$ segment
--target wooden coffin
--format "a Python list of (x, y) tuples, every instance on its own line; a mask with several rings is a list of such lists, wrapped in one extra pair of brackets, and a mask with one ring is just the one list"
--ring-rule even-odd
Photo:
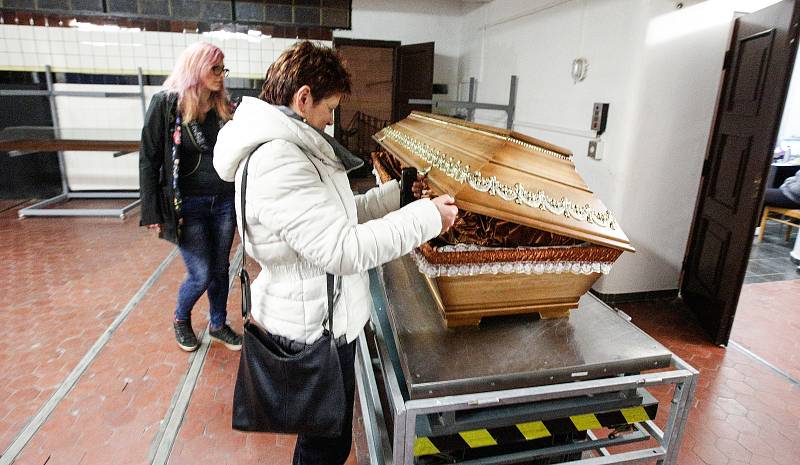
[(372, 154), (375, 171), (380, 180), (399, 179), (402, 167), (413, 167), (427, 174), (427, 182), (434, 195), (449, 193), (456, 199), (460, 214), (451, 230), (414, 251), (414, 257), (427, 282), (448, 327), (478, 324), (484, 316), (538, 312), (542, 318), (567, 317), (571, 309), (577, 308), (579, 299), (600, 276), (609, 272), (613, 263), (623, 251), (635, 251), (615, 219), (577, 173), (568, 150), (514, 132), (437, 115), (414, 112), (407, 118), (383, 129), (374, 136), (384, 151)]

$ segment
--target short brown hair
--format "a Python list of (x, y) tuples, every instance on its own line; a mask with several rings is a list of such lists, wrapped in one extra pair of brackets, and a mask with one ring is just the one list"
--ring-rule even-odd
[(331, 48), (306, 41), (301, 41), (283, 52), (268, 68), (259, 98), (271, 104), (289, 106), (296, 91), (306, 84), (310, 87), (312, 96), (315, 102), (336, 94), (348, 95), (351, 91), (351, 85), (350, 76), (337, 53)]

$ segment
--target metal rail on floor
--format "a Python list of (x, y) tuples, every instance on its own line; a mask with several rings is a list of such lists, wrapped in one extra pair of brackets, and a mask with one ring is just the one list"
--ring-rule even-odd
[(65, 398), (78, 382), (83, 374), (93, 362), (117, 330), (137, 306), (172, 261), (179, 254), (176, 246), (170, 252), (104, 332), (98, 338), (90, 349), (73, 369), (48, 400), (25, 426), (10, 445), (0, 454), (0, 465), (11, 465), (24, 448), (49, 417), (59, 404)]
[[(200, 348), (191, 354), (189, 362), (189, 367), (179, 383), (170, 403), (169, 407), (161, 423), (161, 427), (154, 439), (148, 456), (150, 465), (167, 465), (173, 447), (181, 428), (197, 382), (201, 374), (211, 342), (207, 327), (200, 335)], [(229, 271), (229, 288), (233, 289), (243, 257), (243, 247), (239, 245), (230, 264)]]

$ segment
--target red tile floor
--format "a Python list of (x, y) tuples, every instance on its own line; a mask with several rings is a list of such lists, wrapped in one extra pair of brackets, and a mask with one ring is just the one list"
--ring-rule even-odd
[[(688, 310), (679, 302), (661, 302), (618, 305), (631, 316), (634, 323), (701, 372), (678, 461), (679, 465), (795, 465), (800, 463), (800, 384), (797, 375), (800, 371), (800, 362), (794, 351), (798, 348), (797, 336), (800, 331), (800, 280), (785, 281), (744, 285), (729, 345), (725, 348), (710, 344)], [(666, 393), (655, 390), (663, 408), (669, 404)]]
[[(293, 445), (291, 436), (237, 433), (230, 429), (230, 404), (238, 355), (214, 344), (190, 355), (176, 349), (169, 321), (184, 268), (173, 247), (138, 227), (138, 214), (126, 220), (97, 218), (17, 218), (18, 201), (0, 201), (0, 274), (0, 320), (6, 336), (0, 340), (0, 449), (15, 464), (43, 465), (170, 464), (289, 464)], [(685, 308), (675, 302), (620, 305), (638, 325), (702, 372), (679, 461), (680, 465), (794, 465), (800, 462), (800, 386), (775, 370), (780, 370), (797, 380), (800, 375), (796, 334), (800, 329), (800, 280), (745, 285), (732, 337), (736, 344), (724, 349), (710, 344)], [(368, 463), (362, 424), (357, 406), (354, 446), (348, 465)], [(238, 284), (229, 295), (230, 321), (238, 328)], [(206, 302), (200, 301), (194, 321), (197, 333), (204, 331)], [(774, 369), (749, 354), (756, 353)], [(655, 392), (667, 406), (664, 392)]]

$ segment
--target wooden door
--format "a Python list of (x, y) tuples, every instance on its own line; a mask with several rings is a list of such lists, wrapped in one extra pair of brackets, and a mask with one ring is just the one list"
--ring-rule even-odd
[(388, 41), (380, 41), (337, 39), (335, 45), (337, 51), (345, 62), (351, 75), (352, 89), (351, 95), (340, 104), (339, 116), (342, 127), (347, 127), (356, 112), (360, 111), (375, 118), (389, 121), (392, 116), (394, 63), (395, 59), (395, 50), (400, 46), (400, 42)]
[(682, 298), (697, 315), (701, 323), (716, 344), (727, 344), (746, 269), (761, 200), (779, 127), (797, 46), (800, 5), (794, 0), (785, 0), (779, 3), (736, 19), (730, 47), (725, 60), (725, 73), (708, 150), (702, 174), (700, 192), (684, 265), (681, 287)]
[(412, 105), (408, 103), (410, 99), (432, 99), (434, 49), (434, 42), (425, 43), (402, 46), (398, 49), (396, 65), (396, 80), (397, 84), (394, 108), (395, 112), (393, 121), (401, 120), (407, 116), (414, 110), (431, 112), (431, 105)]
[(370, 151), (376, 148), (371, 136), (391, 120), (393, 113), (394, 79), (395, 53), (401, 42), (351, 39), (336, 39), (334, 41), (334, 46), (346, 65), (351, 75), (352, 90), (351, 95), (342, 101), (335, 115), (335, 138), (356, 154), (363, 157), (368, 157)]

